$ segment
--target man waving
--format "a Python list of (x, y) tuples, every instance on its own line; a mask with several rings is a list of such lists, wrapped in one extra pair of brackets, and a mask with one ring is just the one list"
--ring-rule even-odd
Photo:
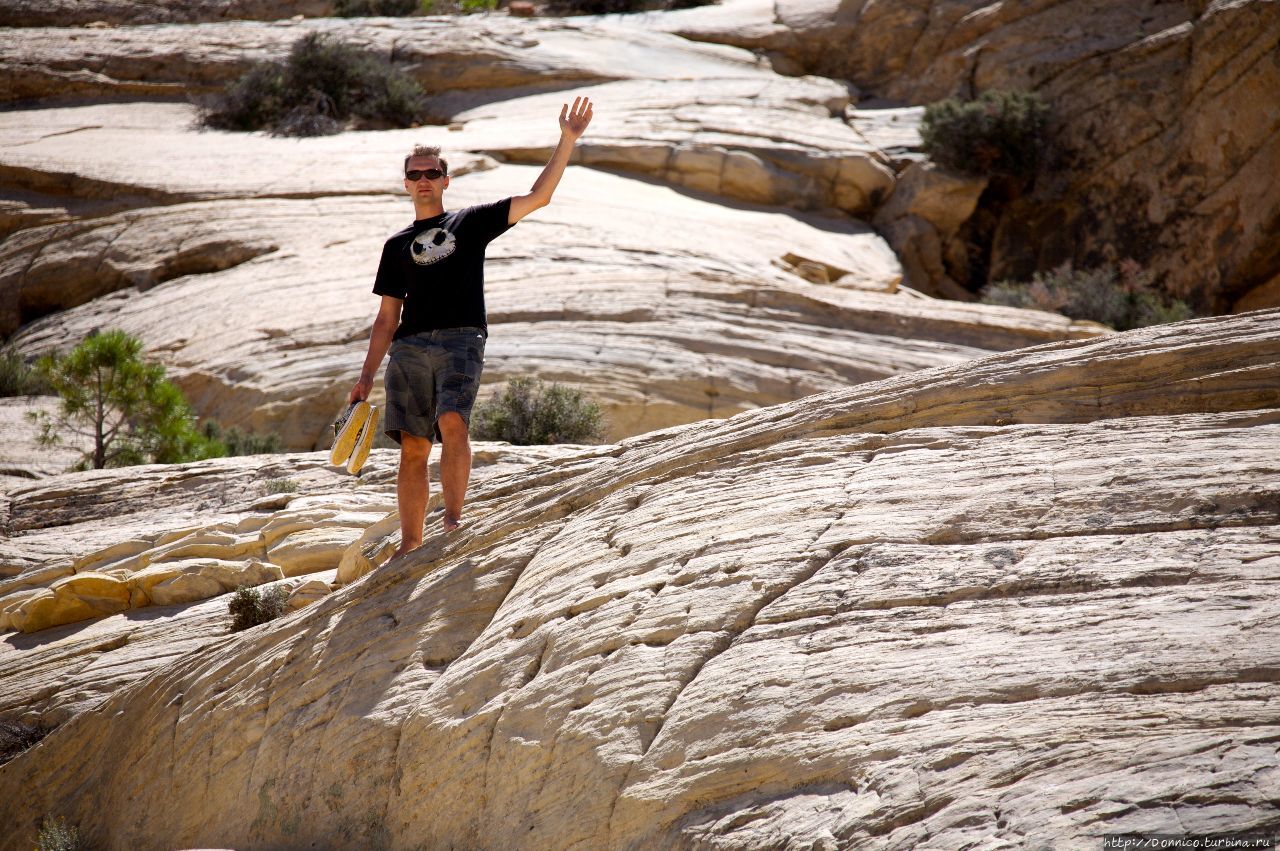
[(487, 331), (483, 270), (486, 246), (527, 215), (549, 204), (576, 142), (593, 118), (591, 100), (581, 97), (561, 107), (559, 144), (528, 194), (454, 211), (445, 210), (444, 194), (449, 186), (448, 164), (436, 147), (417, 146), (404, 160), (404, 184), (414, 204), (415, 221), (385, 241), (373, 291), (382, 298), (359, 379), (349, 394), (349, 403), (368, 399), (374, 376), (389, 348), (390, 356), (385, 376), (386, 403), (385, 432), (400, 445), (397, 494), (402, 540), (396, 556), (421, 546), (429, 493), (428, 456), (433, 442), (442, 442), (440, 471), (444, 505), (443, 530), (448, 533), (459, 527), (470, 471), (469, 418), (480, 382)]

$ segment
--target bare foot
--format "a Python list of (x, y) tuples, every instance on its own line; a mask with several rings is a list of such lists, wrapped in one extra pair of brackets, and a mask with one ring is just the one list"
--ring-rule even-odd
[(444, 532), (447, 534), (457, 530), (460, 526), (460, 517), (455, 517), (446, 513), (443, 518), (442, 523)]
[(387, 561), (389, 562), (399, 557), (420, 547), (422, 542), (420, 542), (409, 545), (402, 543)]

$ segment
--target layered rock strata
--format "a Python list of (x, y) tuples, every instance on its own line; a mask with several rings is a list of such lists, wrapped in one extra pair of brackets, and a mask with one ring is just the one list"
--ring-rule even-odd
[(991, 280), (1022, 276), (1072, 260), (1079, 269), (1132, 257), (1155, 272), (1170, 292), (1208, 310), (1251, 309), (1279, 304), (1269, 283), (1280, 271), (1280, 187), (1258, 176), (1280, 173), (1280, 110), (1273, 92), (1280, 90), (1280, 4), (1273, 0), (1113, 3), (1091, 0), (991, 4), (981, 0), (933, 0), (916, 3), (728, 0), (715, 6), (639, 18), (620, 16), (617, 21), (748, 48), (775, 56), (774, 67), (789, 73), (815, 73), (845, 79), (876, 95), (921, 105), (948, 96), (971, 97), (994, 88), (1038, 91), (1051, 106), (1052, 160), (1042, 172), (1035, 193), (1003, 211), (991, 251)]
[(0, 770), (0, 791), (29, 831), (46, 812), (64, 814), (104, 848), (168, 844), (518, 847), (956, 847), (973, 843), (1078, 847), (1111, 832), (1240, 832), (1273, 824), (1280, 638), (1273, 584), (1280, 531), (1280, 335), (1275, 310), (1006, 353), (656, 434), (492, 480), (476, 492), (474, 521), (465, 534), (437, 540), (292, 616), (178, 659), (72, 720)]
[[(14, 630), (29, 633), (148, 607), (188, 603), (284, 578), (329, 573), (342, 584), (385, 560), (394, 548), (384, 539), (398, 528), (394, 484), (397, 459), (395, 451), (375, 450), (360, 477), (351, 477), (317, 454), (218, 459), (185, 465), (158, 465), (53, 476), (7, 490), (4, 518), (6, 537), (0, 541), (0, 632)], [(566, 446), (530, 447), (514, 453), (506, 444), (477, 442), (473, 454), (479, 483), (514, 466), (578, 451)], [(431, 475), (438, 481), (438, 449), (431, 458)], [(438, 508), (440, 493), (437, 487), (430, 506)]]
[[(67, 187), (113, 185), (165, 196), (138, 208), (82, 221), (26, 228), (0, 247), (0, 272), (7, 284), (11, 327), (42, 305), (61, 305), (111, 284), (126, 289), (26, 325), (17, 340), (31, 354), (80, 339), (96, 327), (120, 327), (141, 337), (200, 412), (229, 426), (277, 432), (291, 449), (327, 446), (329, 424), (355, 379), (377, 300), (369, 293), (381, 241), (412, 216), (406, 199), (392, 195), (399, 157), (424, 135), (414, 129), (297, 141), (186, 130), (190, 107), (140, 103), (43, 110), (38, 125), (0, 118), (0, 137), (16, 142), (3, 157), (35, 173), (56, 174), (79, 164), (82, 174)], [(921, 300), (895, 290), (901, 273), (891, 250), (871, 229), (846, 220), (757, 206), (735, 206), (591, 169), (577, 168), (564, 179), (555, 204), (531, 217), (490, 247), (486, 287), (491, 333), (485, 375), (489, 387), (521, 373), (578, 384), (602, 402), (610, 421), (610, 439), (795, 398), (859, 381), (1039, 342), (1100, 332), (1052, 315)], [(449, 134), (458, 151), (449, 203), (462, 206), (525, 191), (539, 170), (464, 152), (497, 144), (498, 122), (476, 119), (477, 126)], [(146, 128), (145, 156), (123, 157), (113, 143), (127, 127)], [(505, 143), (548, 136), (524, 119), (515, 122)]]

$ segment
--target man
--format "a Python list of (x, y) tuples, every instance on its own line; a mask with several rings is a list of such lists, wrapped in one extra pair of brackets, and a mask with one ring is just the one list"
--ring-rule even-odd
[(444, 193), (449, 185), (448, 166), (438, 148), (419, 146), (405, 160), (405, 184), (414, 205), (415, 222), (385, 241), (373, 291), (382, 298), (359, 379), (349, 394), (348, 404), (367, 399), (377, 370), (389, 348), (390, 358), (384, 379), (387, 399), (384, 431), (401, 446), (397, 491), (402, 540), (393, 558), (421, 546), (429, 494), (428, 457), (433, 441), (443, 442), (440, 470), (444, 507), (443, 528), (446, 533), (459, 528), (470, 471), (469, 418), (479, 384), (487, 329), (483, 292), (483, 264), (486, 245), (533, 211), (549, 204), (576, 142), (592, 119), (592, 104), (588, 98), (575, 98), (572, 108), (564, 104), (559, 119), (561, 137), (550, 159), (528, 194), (453, 212), (445, 212)]

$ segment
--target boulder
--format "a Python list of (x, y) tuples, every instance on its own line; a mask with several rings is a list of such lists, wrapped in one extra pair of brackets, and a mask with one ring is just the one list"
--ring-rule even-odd
[(332, 590), (330, 584), (320, 579), (309, 579), (292, 588), (287, 599), (287, 607), (291, 612), (316, 602), (328, 595)]
[(18, 592), (21, 596), (15, 605), (4, 605), (6, 599), (0, 601), (0, 605), (7, 617), (10, 628), (29, 633), (90, 618), (101, 617), (123, 611), (130, 607), (130, 591), (127, 583), (118, 577), (99, 572), (86, 572), (63, 577), (53, 581), (47, 589), (34, 594)]
[(957, 268), (948, 268), (947, 260), (955, 256), (967, 264), (967, 253), (958, 235), (960, 228), (972, 216), (988, 180), (956, 173), (926, 162), (911, 164), (903, 171), (890, 198), (877, 210), (873, 223), (894, 249), (903, 265), (905, 281), (910, 286), (927, 294), (966, 300), (973, 298), (957, 280), (966, 281), (968, 277), (967, 265)]

